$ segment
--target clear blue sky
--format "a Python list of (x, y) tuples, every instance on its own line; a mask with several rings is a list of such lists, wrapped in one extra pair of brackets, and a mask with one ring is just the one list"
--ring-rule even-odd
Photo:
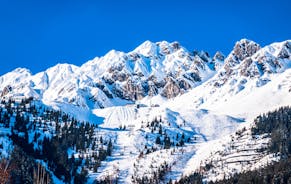
[(226, 56), (236, 41), (242, 38), (249, 38), (263, 45), (282, 40), (291, 39), (291, 0), (276, 0), (272, 1), (266, 0), (223, 1), (213, 0), (112, 0), (0, 0), (0, 75), (12, 70), (17, 67), (27, 67), (34, 73), (41, 71), (60, 62), (65, 62), (79, 65), (97, 56), (101, 56), (112, 49), (128, 52), (146, 40), (157, 41), (165, 40), (170, 41), (178, 41), (189, 50), (205, 50), (213, 54), (220, 49)]

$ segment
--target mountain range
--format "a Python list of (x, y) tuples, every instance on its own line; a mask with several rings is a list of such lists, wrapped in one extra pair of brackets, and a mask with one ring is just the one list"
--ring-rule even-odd
[[(58, 64), (34, 75), (26, 68), (18, 68), (0, 77), (0, 96), (3, 103), (1, 113), (4, 116), (8, 106), (4, 104), (10, 101), (16, 106), (20, 105), (30, 98), (39, 109), (39, 117), (43, 118), (44, 108), (64, 113), (81, 123), (86, 122), (95, 127), (92, 135), (97, 139), (95, 143), (106, 148), (112, 147), (110, 154), (99, 163), (98, 169), (94, 170), (84, 163), (79, 166), (87, 170), (86, 183), (101, 183), (109, 180), (113, 180), (119, 183), (150, 183), (154, 181), (161, 183), (166, 183), (179, 180), (188, 175), (198, 172), (203, 175), (203, 182), (216, 181), (231, 177), (236, 173), (263, 168), (266, 164), (281, 160), (278, 155), (264, 151), (257, 151), (267, 148), (271, 138), (262, 134), (254, 137), (252, 133), (255, 118), (260, 115), (291, 104), (291, 40), (273, 43), (262, 47), (253, 41), (246, 39), (242, 39), (235, 43), (232, 51), (226, 56), (219, 51), (212, 57), (206, 51), (189, 51), (177, 42), (170, 43), (165, 41), (155, 43), (146, 41), (129, 53), (112, 50), (102, 57), (97, 57), (79, 66), (68, 64)], [(22, 130), (15, 131), (17, 111), (11, 114), (10, 124), (1, 126), (0, 149), (2, 158), (9, 158), (16, 140), (10, 137), (15, 134), (21, 137)], [(53, 125), (46, 129), (37, 128), (32, 132), (28, 133), (28, 144), (34, 144), (34, 149), (42, 152), (45, 137), (52, 138), (57, 133), (55, 125), (57, 120), (44, 121)], [(99, 148), (88, 144), (87, 150), (78, 150), (76, 146), (66, 146), (67, 158), (78, 158), (93, 157), (96, 152), (100, 156)], [(43, 156), (31, 156), (44, 166), (54, 183), (65, 183), (74, 179), (56, 174), (48, 160)], [(29, 117), (26, 123), (31, 123), (37, 119), (31, 112), (23, 112), (23, 116)], [(73, 123), (64, 118), (61, 127)], [(37, 131), (40, 135), (37, 139), (34, 135)], [(82, 173), (81, 168), (75, 172)]]

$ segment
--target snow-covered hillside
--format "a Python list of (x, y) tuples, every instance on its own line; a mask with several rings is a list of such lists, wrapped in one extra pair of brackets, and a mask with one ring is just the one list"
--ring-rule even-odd
[[(291, 105), (291, 40), (275, 43), (262, 47), (253, 41), (242, 39), (236, 43), (231, 53), (226, 58), (219, 51), (211, 58), (207, 52), (190, 52), (177, 42), (169, 43), (165, 41), (153, 43), (148, 40), (129, 53), (112, 50), (102, 57), (97, 57), (79, 66), (68, 64), (59, 64), (36, 74), (32, 74), (28, 69), (18, 68), (0, 77), (0, 96), (3, 101), (10, 99), (19, 103), (32, 96), (37, 102), (46, 107), (65, 112), (81, 121), (87, 121), (94, 125), (99, 127), (95, 129), (95, 138), (104, 137), (107, 148), (109, 140), (112, 141), (112, 152), (102, 161), (97, 169), (89, 169), (88, 183), (105, 180), (109, 178), (116, 180), (120, 183), (138, 183), (145, 180), (156, 181), (158, 172), (165, 183), (171, 180), (178, 180), (183, 175), (187, 175), (199, 170), (203, 170), (210, 160), (213, 167), (207, 169), (205, 181), (215, 180), (230, 176), (234, 173), (261, 166), (279, 158), (265, 153), (257, 153), (257, 149), (264, 149), (270, 139), (263, 136), (254, 138), (249, 133), (254, 118), (258, 115), (282, 106)], [(13, 143), (8, 138), (12, 130), (7, 127), (0, 126), (0, 144), (5, 146), (1, 148), (3, 157), (8, 157), (12, 147), (7, 146)], [(88, 150), (81, 154), (89, 156), (98, 151), (88, 144)], [(81, 155), (76, 148), (72, 147), (67, 152), (77, 157)]]

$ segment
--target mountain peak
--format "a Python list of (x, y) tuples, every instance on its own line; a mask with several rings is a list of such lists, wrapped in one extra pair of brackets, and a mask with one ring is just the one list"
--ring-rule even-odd
[(151, 42), (153, 41), (147, 40), (143, 42), (140, 46), (144, 45), (145, 46), (151, 45), (156, 43)]
[(246, 43), (247, 44), (252, 43), (256, 44), (257, 43), (252, 40), (246, 38), (242, 38), (242, 39), (236, 42), (237, 43), (243, 44)]
[(233, 50), (233, 54), (238, 57), (239, 60), (241, 61), (247, 57), (249, 57), (256, 53), (260, 48), (261, 48), (259, 44), (255, 42), (244, 38), (237, 42), (236, 43)]
[(31, 74), (31, 71), (29, 69), (25, 68), (24, 68), (18, 67), (20, 68), (17, 68), (12, 71), (13, 73), (26, 74)]
[(224, 61), (225, 57), (223, 53), (219, 51), (217, 51), (213, 57), (214, 60), (223, 61)]
[(74, 72), (78, 67), (72, 64), (64, 63), (58, 63), (58, 64), (46, 70), (48, 72), (65, 72), (74, 73)]
[(261, 48), (259, 44), (255, 42), (244, 38), (239, 41), (235, 43), (235, 45), (233, 49), (226, 59), (225, 62), (225, 69), (227, 69), (235, 66), (245, 59), (246, 58), (251, 56), (254, 54)]
[(4, 81), (8, 82), (15, 81), (12, 83), (19, 82), (20, 82), (22, 78), (23, 79), (24, 79), (32, 75), (32, 74), (29, 69), (23, 68), (17, 68), (12, 71), (7, 73), (0, 77), (0, 82), (2, 79), (2, 84)]
[(108, 52), (107, 52), (105, 56), (120, 55), (118, 54), (123, 53), (114, 49), (113, 49), (111, 50)]
[(274, 43), (269, 46), (271, 46), (275, 48), (275, 52), (278, 52), (274, 54), (276, 55), (276, 56), (281, 58), (283, 59), (290, 58), (291, 56), (291, 40), (287, 40), (282, 42), (276, 43)]
[(144, 42), (135, 49), (134, 50), (133, 52), (135, 52), (143, 55), (147, 57), (156, 55), (157, 53), (157, 44), (154, 43), (148, 40)]
[[(4, 91), (3, 90), (5, 91), (5, 88), (8, 89), (7, 86), (12, 89), (11, 85), (12, 86), (15, 85), (19, 85), (24, 82), (31, 76), (31, 72), (28, 69), (24, 68), (16, 68), (16, 69), (3, 75), (4, 76), (0, 76), (0, 91)], [(2, 97), (4, 93), (2, 92), (1, 94), (1, 98)], [(11, 90), (6, 90), (6, 92), (10, 91)]]

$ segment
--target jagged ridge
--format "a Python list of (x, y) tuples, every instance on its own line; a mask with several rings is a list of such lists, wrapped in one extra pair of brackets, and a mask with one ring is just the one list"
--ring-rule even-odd
[(2, 92), (1, 96), (18, 94), (25, 96), (30, 96), (47, 101), (54, 101), (73, 104), (79, 106), (89, 108), (100, 108), (115, 105), (112, 98), (118, 98), (133, 101), (139, 100), (147, 96), (154, 96), (159, 94), (164, 97), (168, 98), (172, 98), (200, 84), (214, 74), (219, 67), (224, 57), (220, 52), (212, 60), (207, 52), (189, 52), (177, 42), (169, 43), (165, 41), (154, 43), (147, 41), (131, 52), (125, 53), (113, 50), (109, 52), (103, 57), (91, 60), (79, 67), (69, 64), (59, 64), (33, 76), (28, 70), (19, 68), (5, 75), (0, 78)]

